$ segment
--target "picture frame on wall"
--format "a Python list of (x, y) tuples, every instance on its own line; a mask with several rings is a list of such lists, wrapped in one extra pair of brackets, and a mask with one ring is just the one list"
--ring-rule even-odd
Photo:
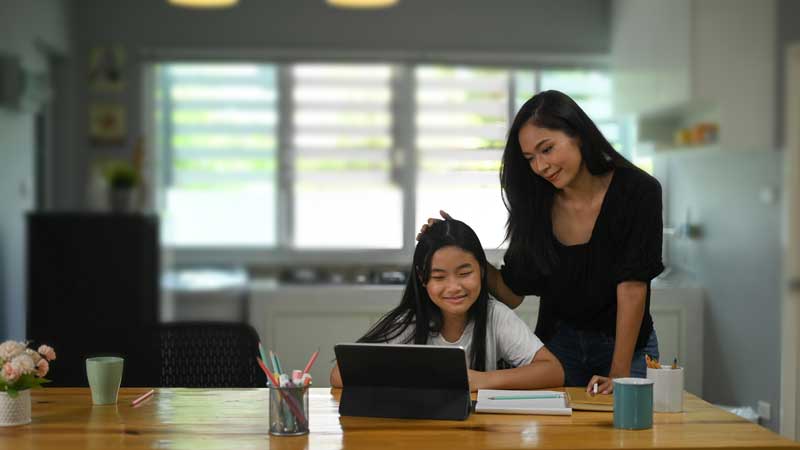
[(94, 146), (116, 146), (124, 144), (127, 136), (126, 117), (125, 107), (117, 103), (92, 103), (89, 107), (89, 142)]
[(88, 81), (90, 91), (94, 93), (122, 93), (125, 89), (125, 82), (124, 69), (126, 57), (125, 49), (120, 45), (111, 45), (107, 46), (98, 46), (91, 49), (89, 54)]

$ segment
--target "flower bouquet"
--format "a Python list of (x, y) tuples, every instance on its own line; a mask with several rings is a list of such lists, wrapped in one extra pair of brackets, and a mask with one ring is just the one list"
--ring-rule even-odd
[(30, 389), (39, 387), (43, 384), (49, 382), (43, 377), (49, 372), (49, 363), (56, 359), (56, 352), (50, 347), (44, 344), (36, 350), (28, 348), (26, 343), (9, 340), (0, 344), (0, 426), (25, 424), (31, 422)]

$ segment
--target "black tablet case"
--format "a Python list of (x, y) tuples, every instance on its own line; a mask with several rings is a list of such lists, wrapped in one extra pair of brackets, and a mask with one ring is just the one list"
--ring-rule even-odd
[(338, 344), (334, 348), (344, 386), (340, 400), (339, 413), (343, 416), (353, 416), (453, 420), (464, 420), (469, 416), (471, 403), (465, 353), (461, 347), (444, 347), (417, 345), (365, 344)]

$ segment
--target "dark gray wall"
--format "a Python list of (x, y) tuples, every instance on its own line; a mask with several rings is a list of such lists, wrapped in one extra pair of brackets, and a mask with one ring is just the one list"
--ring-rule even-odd
[(397, 6), (388, 9), (356, 11), (331, 8), (322, 0), (243, 0), (234, 8), (215, 11), (192, 10), (172, 7), (164, 0), (75, 0), (79, 45), (95, 42), (117, 42), (135, 47), (252, 48), (286, 47), (319, 49), (422, 50), (442, 49), (475, 51), (566, 52), (606, 53), (608, 49), (609, 1), (579, 0), (548, 1), (542, 0), (504, 0), (496, 2), (478, 0), (401, 0)]
[[(33, 208), (35, 196), (34, 166), (35, 162), (34, 117), (33, 112), (7, 109), (0, 109), (0, 212), (0, 296), (0, 340), (7, 338), (25, 339), (25, 240), (24, 213)], [(39, 73), (48, 71), (49, 61), (52, 52), (66, 52), (68, 48), (68, 31), (65, 7), (61, 0), (0, 0), (0, 28), (2, 35), (0, 42), (0, 52), (19, 56), (25, 69)]]
[(724, 151), (683, 152), (656, 158), (658, 173), (666, 172), (667, 185), (665, 209), (671, 226), (675, 226), (686, 217), (687, 209), (691, 222), (702, 226), (702, 235), (699, 239), (673, 238), (669, 244), (669, 261), (702, 285), (707, 293), (704, 322), (704, 372), (703, 395), (706, 400), (715, 403), (756, 407), (759, 399), (771, 403), (771, 419), (766, 425), (777, 432), (780, 401), (780, 289), (781, 260), (780, 233), (781, 208), (779, 194), (771, 204), (762, 198), (766, 191), (779, 192), (782, 181), (782, 152), (766, 149), (752, 152)]

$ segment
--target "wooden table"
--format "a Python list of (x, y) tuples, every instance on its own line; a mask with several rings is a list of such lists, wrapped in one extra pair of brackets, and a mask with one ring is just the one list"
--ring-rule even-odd
[(717, 408), (690, 394), (686, 394), (685, 413), (656, 415), (653, 429), (638, 431), (619, 430), (612, 428), (612, 413), (574, 411), (573, 416), (547, 416), (474, 414), (466, 421), (398, 420), (338, 416), (339, 391), (326, 388), (313, 388), (310, 395), (310, 434), (302, 437), (272, 437), (267, 432), (267, 389), (158, 389), (153, 397), (137, 407), (131, 407), (129, 402), (146, 390), (133, 388), (122, 389), (119, 404), (110, 406), (92, 406), (88, 388), (47, 388), (33, 392), (33, 424), (0, 429), (0, 448), (14, 450), (146, 448), (173, 449), (236, 449), (240, 448), (269, 449), (431, 449), (594, 448), (759, 448), (800, 447), (799, 444)]

